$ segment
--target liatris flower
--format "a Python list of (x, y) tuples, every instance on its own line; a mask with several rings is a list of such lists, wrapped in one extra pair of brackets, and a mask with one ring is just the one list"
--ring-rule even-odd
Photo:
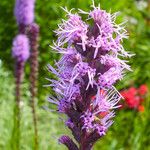
[(29, 45), (29, 41), (26, 35), (20, 34), (18, 35), (17, 35), (13, 42), (12, 52), (12, 56), (15, 58), (16, 62), (15, 79), (16, 77), (16, 105), (14, 111), (15, 111), (14, 118), (14, 134), (13, 140), (15, 139), (17, 141), (15, 147), (12, 148), (18, 150), (20, 146), (20, 115), (21, 115), (20, 112), (21, 93), (21, 85), (23, 78), (24, 69), (24, 65), (29, 56), (29, 51), (30, 47)]
[(38, 135), (37, 122), (36, 107), (37, 87), (38, 71), (38, 55), (39, 39), (39, 26), (36, 24), (34, 23), (30, 25), (29, 30), (30, 43), (31, 47), (30, 62), (30, 68), (31, 66), (30, 75), (30, 84), (31, 100), (32, 111), (34, 127), (34, 131), (35, 141), (34, 139), (35, 145), (34, 143), (35, 150), (39, 149), (38, 148)]
[(16, 59), (17, 62), (25, 62), (29, 57), (29, 53), (30, 55), (29, 51), (30, 47), (29, 49), (30, 45), (29, 47), (29, 40), (27, 36), (23, 34), (20, 34), (16, 36), (13, 42), (12, 52), (12, 56)]
[(135, 109), (139, 111), (143, 112), (144, 110), (143, 102), (146, 94), (147, 94), (148, 90), (147, 86), (143, 84), (143, 86), (142, 84), (139, 88), (131, 87), (129, 89), (123, 90), (120, 92), (122, 96), (123, 96), (125, 101), (125, 105), (123, 106), (126, 106), (131, 109)]
[[(33, 121), (35, 134), (33, 135), (35, 136), (34, 143), (34, 148), (35, 150), (38, 149), (38, 142), (37, 125), (35, 107), (35, 101), (37, 90), (36, 84), (37, 80), (38, 72), (38, 43), (39, 29), (38, 25), (34, 24), (34, 8), (35, 0), (16, 0), (16, 2), (14, 10), (14, 14), (16, 18), (18, 25), (20, 35), (16, 37), (16, 38), (13, 43), (13, 56), (16, 58), (17, 62), (16, 67), (20, 66), (18, 67), (20, 68), (15, 70), (21, 70), (21, 74), (15, 73), (19, 75), (18, 76), (17, 78), (19, 78), (22, 76), (23, 72), (23, 68), (25, 60), (29, 57), (29, 50), (27, 52), (27, 49), (29, 49), (29, 45), (31, 46), (31, 54), (30, 58), (31, 66), (31, 71), (30, 78), (31, 84), (30, 88), (31, 94), (31, 101), (32, 107)], [(17, 139), (18, 146), (17, 146), (19, 149), (19, 142)], [(29, 37), (29, 41), (27, 37), (27, 35)], [(18, 126), (17, 124), (17, 128), (19, 128)], [(18, 90), (17, 88), (16, 91)], [(18, 108), (19, 110), (19, 105)]]
[(65, 123), (71, 131), (78, 145), (68, 136), (62, 136), (59, 140), (59, 142), (67, 146), (69, 150), (91, 150), (95, 142), (103, 136), (105, 135), (108, 129), (113, 123), (112, 119), (115, 115), (114, 109), (119, 107), (118, 103), (121, 98), (121, 96), (114, 86), (113, 86), (117, 81), (122, 79), (125, 72), (125, 70), (131, 70), (129, 66), (127, 65), (125, 60), (121, 60), (119, 56), (125, 57), (130, 56), (124, 49), (121, 43), (123, 39), (127, 37), (126, 31), (123, 26), (123, 24), (117, 25), (115, 21), (117, 13), (113, 14), (108, 13), (104, 10), (101, 10), (100, 7), (95, 7), (94, 2), (93, 5), (94, 10), (87, 12), (80, 10), (80, 13), (89, 15), (87, 20), (92, 20), (93, 23), (87, 24), (88, 22), (84, 22), (78, 14), (74, 14), (66, 9), (63, 9), (67, 12), (68, 20), (63, 20), (56, 32), (58, 39), (52, 48), (59, 53), (63, 54), (60, 60), (56, 64), (57, 69), (55, 69), (49, 64), (48, 69), (57, 76), (57, 80), (49, 79), (52, 83), (50, 85), (56, 93), (57, 97), (50, 96), (48, 100), (52, 103), (57, 105), (57, 111), (60, 113), (65, 114), (68, 118)]
[(18, 25), (19, 29), (19, 33), (24, 34), (25, 34), (29, 37), (31, 49), (30, 61), (30, 65), (31, 69), (30, 72), (30, 77), (31, 85), (30, 83), (31, 101), (33, 118), (34, 130), (35, 132), (34, 137), (35, 135), (34, 144), (35, 142), (34, 147), (36, 149), (38, 149), (38, 139), (37, 120), (36, 112), (35, 107), (36, 109), (35, 99), (37, 95), (37, 87), (38, 69), (38, 45), (39, 31), (39, 27), (37, 24), (33, 23), (34, 21), (34, 10), (35, 0), (16, 0), (16, 4), (15, 7), (14, 12)]
[(14, 13), (16, 17), (17, 22), (20, 26), (20, 24), (27, 25), (31, 24), (34, 20), (34, 6), (35, 0), (16, 0), (16, 3)]

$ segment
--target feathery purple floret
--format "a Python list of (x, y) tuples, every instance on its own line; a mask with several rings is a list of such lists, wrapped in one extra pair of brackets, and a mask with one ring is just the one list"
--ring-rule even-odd
[(35, 0), (16, 0), (15, 8), (14, 13), (16, 17), (17, 23), (19, 24), (28, 25), (32, 23), (33, 23), (34, 19), (34, 6)]
[(27, 36), (23, 34), (20, 34), (16, 36), (13, 41), (12, 54), (13, 57), (19, 62), (24, 62), (29, 58), (30, 52), (29, 53), (30, 48), (29, 44), (29, 40)]
[[(67, 12), (68, 20), (63, 20), (56, 32), (58, 39), (52, 48), (57, 52), (62, 54), (62, 56), (56, 64), (57, 69), (55, 69), (49, 65), (48, 67), (50, 71), (58, 77), (58, 80), (49, 79), (52, 83), (49, 85), (53, 87), (57, 97), (49, 97), (50, 102), (58, 106), (57, 112), (66, 114), (68, 117), (66, 124), (71, 131), (74, 137), (78, 143), (78, 150), (90, 150), (93, 146), (96, 141), (105, 134), (108, 129), (113, 123), (112, 119), (115, 115), (114, 109), (121, 107), (117, 104), (121, 98), (121, 96), (114, 86), (117, 81), (122, 79), (124, 75), (126, 70), (131, 70), (129, 65), (127, 65), (125, 60), (121, 60), (121, 58), (126, 57), (130, 57), (131, 55), (127, 53), (124, 49), (122, 45), (122, 40), (127, 37), (127, 33), (122, 24), (119, 25), (115, 24), (117, 13), (113, 14), (108, 13), (93, 4), (93, 10), (89, 12), (85, 12), (81, 10), (78, 12), (82, 14), (88, 15), (86, 22), (82, 21), (82, 17), (77, 14), (72, 14), (72, 10), (63, 9)], [(75, 150), (73, 141), (64, 135), (59, 141), (67, 146), (69, 150)], [(92, 20), (94, 24), (87, 24), (88, 20)], [(72, 142), (72, 148), (70, 146)]]

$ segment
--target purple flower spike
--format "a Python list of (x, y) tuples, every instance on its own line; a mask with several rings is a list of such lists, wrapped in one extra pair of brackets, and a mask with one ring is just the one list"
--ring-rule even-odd
[(16, 36), (13, 42), (12, 52), (12, 56), (19, 62), (24, 62), (29, 58), (30, 52), (29, 53), (30, 48), (29, 44), (29, 40), (27, 36), (22, 34), (20, 34)]
[(79, 150), (75, 143), (67, 136), (62, 136), (59, 140), (59, 142), (67, 146), (69, 150)]
[[(67, 136), (62, 136), (59, 141), (67, 146), (69, 150), (91, 150), (95, 142), (103, 136), (105, 135), (108, 129), (113, 123), (113, 118), (115, 115), (114, 109), (121, 107), (117, 104), (122, 97), (121, 96), (114, 86), (117, 81), (122, 79), (126, 70), (131, 71), (130, 66), (126, 65), (126, 60), (119, 59), (125, 57), (132, 56), (125, 51), (122, 45), (122, 40), (128, 36), (122, 24), (119, 25), (115, 23), (117, 13), (113, 14), (108, 13), (93, 4), (93, 10), (88, 13), (80, 10), (80, 14), (89, 15), (85, 23), (78, 14), (73, 14), (65, 9), (68, 14), (68, 20), (63, 20), (62, 24), (58, 26), (59, 28), (56, 32), (58, 36), (58, 39), (52, 48), (62, 55), (60, 59), (56, 64), (56, 69), (49, 65), (48, 70), (57, 76), (57, 80), (49, 79), (52, 83), (48, 86), (52, 86), (57, 96), (55, 97), (50, 96), (48, 100), (57, 106), (57, 111), (66, 115), (68, 118), (65, 124), (71, 131), (75, 139), (78, 146)], [(88, 20), (92, 20), (92, 24), (88, 24)]]
[(82, 21), (81, 17), (77, 14), (73, 14), (66, 9), (64, 9), (68, 14), (68, 18), (69, 18), (66, 22), (64, 19), (61, 25), (59, 25), (59, 29), (56, 32), (58, 36), (59, 36), (58, 41), (57, 41), (60, 46), (66, 43), (71, 43), (76, 42), (82, 45), (83, 50), (85, 51), (86, 49), (85, 45), (88, 37), (87, 38), (88, 25), (84, 22)]
[(20, 26), (20, 24), (27, 25), (31, 24), (34, 20), (34, 6), (35, 0), (16, 0), (16, 3), (14, 13), (16, 17), (17, 22)]

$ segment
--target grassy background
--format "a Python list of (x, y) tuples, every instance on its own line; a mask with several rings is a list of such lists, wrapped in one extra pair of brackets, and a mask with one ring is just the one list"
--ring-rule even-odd
[[(45, 100), (47, 95), (50, 94), (51, 90), (42, 86), (46, 83), (45, 77), (50, 77), (46, 69), (46, 64), (53, 64), (55, 59), (60, 57), (53, 53), (49, 46), (56, 37), (53, 32), (57, 27), (57, 25), (65, 16), (64, 12), (60, 9), (60, 6), (67, 6), (70, 10), (72, 7), (86, 10), (90, 9), (91, 0), (42, 0), (44, 1), (37, 0), (35, 13), (36, 15), (36, 21), (40, 26), (40, 53), (39, 60), (40, 64), (38, 102), (38, 126), (40, 137), (40, 150), (54, 150), (58, 149), (62, 150), (66, 148), (58, 144), (57, 139), (62, 133), (69, 133), (67, 129), (59, 119), (57, 114), (49, 112), (43, 109), (43, 105), (49, 105)], [(145, 83), (150, 87), (150, 41), (149, 43), (150, 35), (150, 2), (147, 0), (138, 1), (134, 0), (95, 0), (96, 4), (100, 2), (102, 8), (113, 12), (120, 11), (120, 17), (118, 18), (118, 22), (128, 20), (126, 28), (129, 34), (129, 39), (124, 42), (124, 47), (129, 51), (136, 54), (129, 62), (134, 72), (127, 73), (123, 81), (117, 83), (118, 89), (124, 89), (130, 86), (138, 86), (141, 84)], [(14, 142), (11, 138), (13, 123), (14, 88), (13, 65), (14, 63), (11, 57), (11, 51), (12, 39), (17, 33), (17, 26), (13, 14), (14, 0), (7, 0), (0, 2), (0, 150), (11, 150), (11, 143)], [(94, 149), (99, 150), (150, 150), (150, 127), (149, 129), (150, 122), (150, 105), (149, 94), (145, 100), (145, 112), (141, 113), (131, 110), (124, 110), (118, 111), (115, 120), (115, 124), (111, 127), (106, 136), (101, 139), (96, 145)], [(25, 70), (25, 80), (23, 84), (24, 95), (22, 102), (22, 114), (21, 127), (22, 131), (21, 146), (22, 150), (33, 150), (33, 133), (31, 111), (30, 107), (28, 86), (29, 64), (27, 64)]]

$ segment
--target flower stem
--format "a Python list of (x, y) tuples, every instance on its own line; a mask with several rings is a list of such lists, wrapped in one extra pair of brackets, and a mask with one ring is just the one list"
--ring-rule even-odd
[(15, 79), (16, 77), (16, 100), (14, 108), (14, 124), (12, 141), (15, 141), (15, 144), (14, 142), (12, 143), (13, 149), (18, 150), (20, 149), (20, 129), (21, 113), (20, 107), (21, 97), (21, 85), (23, 77), (24, 63), (25, 62), (23, 62), (19, 61), (21, 62), (16, 62)]
[(19, 30), (20, 35), (21, 34), (25, 34), (26, 32), (26, 28), (27, 26), (23, 24), (19, 24), (19, 28), (18, 26)]
[(37, 94), (37, 86), (38, 70), (38, 41), (39, 33), (39, 29), (38, 25), (34, 24), (32, 24), (29, 28), (29, 33), (31, 49), (30, 62), (31, 71), (30, 72), (30, 85), (31, 99), (31, 103), (33, 119), (34, 129), (34, 149), (37, 150), (38, 148), (38, 136), (37, 121), (36, 106), (36, 102), (35, 102)]
[(80, 150), (92, 150), (93, 145), (88, 144), (86, 145), (83, 143), (81, 143), (80, 148)]

